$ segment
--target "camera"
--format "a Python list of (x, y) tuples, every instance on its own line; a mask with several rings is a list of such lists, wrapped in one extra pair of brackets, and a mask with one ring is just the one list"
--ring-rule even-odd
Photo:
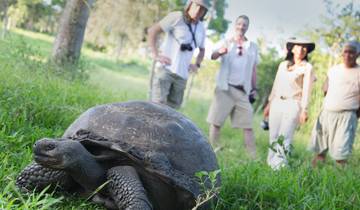
[(181, 44), (180, 47), (181, 52), (182, 51), (187, 51), (185, 50), (192, 51), (193, 50), (193, 46), (192, 48), (191, 44), (187, 43), (189, 44)]
[(252, 105), (256, 100), (256, 99), (254, 95), (252, 94), (250, 94), (249, 97), (249, 101)]
[(264, 130), (269, 130), (269, 125), (268, 121), (264, 119), (261, 123), (260, 125), (263, 129)]

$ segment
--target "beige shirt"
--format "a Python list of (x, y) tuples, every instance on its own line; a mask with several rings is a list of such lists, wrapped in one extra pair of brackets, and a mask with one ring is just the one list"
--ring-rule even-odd
[(353, 68), (347, 68), (342, 64), (333, 67), (329, 70), (327, 75), (328, 77), (328, 89), (327, 94), (324, 100), (324, 109), (330, 111), (356, 110), (360, 107), (360, 65)]
[(305, 61), (298, 65), (294, 66), (292, 70), (288, 70), (287, 63), (288, 65), (288, 61), (283, 61), (279, 66), (273, 86), (272, 91), (269, 97), (269, 102), (275, 98), (290, 99), (295, 99), (300, 101), (301, 108), (306, 111), (308, 106), (311, 90), (312, 84), (316, 79), (314, 74), (313, 69), (311, 64)]

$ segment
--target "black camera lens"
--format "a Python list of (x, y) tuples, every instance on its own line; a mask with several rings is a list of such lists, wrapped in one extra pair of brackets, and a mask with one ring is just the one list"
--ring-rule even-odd
[(181, 52), (182, 51), (187, 51), (185, 50), (192, 51), (193, 49), (191, 45), (192, 44), (181, 44), (180, 47)]
[(249, 101), (252, 105), (256, 100), (256, 97), (255, 99), (254, 95), (250, 94), (249, 97)]

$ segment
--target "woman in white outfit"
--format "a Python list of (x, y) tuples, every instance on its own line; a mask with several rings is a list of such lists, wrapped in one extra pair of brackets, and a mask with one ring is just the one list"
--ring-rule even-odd
[[(269, 117), (269, 127), (270, 147), (267, 159), (268, 165), (275, 170), (287, 165), (287, 161), (286, 157), (290, 151), (294, 132), (299, 122), (304, 124), (307, 120), (307, 108), (310, 96), (312, 83), (315, 81), (312, 65), (308, 61), (308, 54), (315, 49), (315, 43), (303, 40), (292, 39), (286, 43), (287, 51), (287, 55), (284, 61), (279, 65), (278, 69), (271, 93), (269, 97), (269, 102), (264, 111), (264, 115)], [(284, 139), (280, 140), (281, 135)]]

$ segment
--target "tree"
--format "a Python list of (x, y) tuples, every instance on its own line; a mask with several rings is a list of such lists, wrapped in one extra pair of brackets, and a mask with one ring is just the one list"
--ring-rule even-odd
[(90, 8), (93, 4), (95, 0), (68, 0), (62, 15), (60, 22), (59, 30), (56, 36), (53, 48), (52, 59), (58, 64), (64, 65), (65, 64), (76, 64), (80, 56), (80, 53), (84, 37), (84, 34), (89, 15)]
[(142, 46), (144, 37), (146, 37), (145, 33), (145, 29), (161, 18), (167, 13), (175, 8), (179, 8), (184, 6), (179, 6), (180, 0), (173, 1), (153, 0), (103, 0), (97, 2), (89, 18), (89, 22), (87, 27), (85, 39), (97, 48), (102, 48), (106, 47), (107, 49), (112, 51), (116, 58), (119, 58), (126, 48), (128, 54)]
[(333, 65), (336, 61), (339, 56), (340, 51), (343, 43), (351, 39), (355, 40), (360, 38), (360, 29), (359, 25), (360, 19), (360, 6), (352, 2), (342, 7), (338, 5), (334, 5), (330, 0), (325, 0), (328, 16), (322, 18), (322, 20), (324, 27), (315, 28), (314, 30), (311, 29), (305, 32), (312, 39), (317, 41), (317, 43), (321, 43), (328, 53), (330, 51), (330, 59), (328, 62), (329, 65)]
[[(268, 97), (270, 94), (277, 70), (282, 58), (280, 58), (275, 48), (265, 48), (267, 49), (261, 51), (260, 54), (260, 62), (257, 67), (257, 84), (258, 92), (257, 90), (258, 97), (257, 95), (258, 100), (255, 102), (254, 106), (256, 110), (258, 110), (262, 108), (266, 104)], [(258, 42), (262, 41), (263, 40), (259, 39)]]
[(16, 2), (16, 0), (2, 0), (0, 3), (0, 16), (3, 23), (1, 35), (0, 37), (3, 38), (4, 38), (7, 32), (8, 28), (8, 24), (9, 16), (8, 11), (11, 5), (15, 4)]
[(227, 6), (226, 0), (212, 0), (212, 7), (210, 11), (209, 23), (208, 28), (216, 31), (216, 32), (221, 34), (226, 32), (226, 31), (228, 27), (229, 21), (224, 18), (225, 7), (226, 9), (228, 5)]

